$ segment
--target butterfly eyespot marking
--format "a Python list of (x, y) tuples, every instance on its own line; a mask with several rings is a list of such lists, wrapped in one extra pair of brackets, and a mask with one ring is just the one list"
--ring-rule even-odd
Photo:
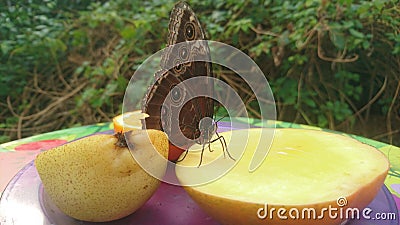
[(178, 74), (175, 75), (178, 75), (184, 72), (184, 65), (182, 63), (179, 59), (175, 59), (174, 63), (175, 67), (174, 65), (173, 70), (173, 71)]
[(182, 72), (183, 68), (183, 65), (182, 64), (178, 64), (173, 68), (176, 73), (178, 73)]
[(171, 98), (173, 102), (179, 102), (181, 100), (182, 96), (182, 90), (178, 87), (176, 85), (172, 87), (171, 90)]
[(181, 47), (179, 51), (179, 55), (180, 57), (183, 61), (188, 59), (188, 49), (185, 47)]
[[(150, 89), (149, 99), (144, 102), (144, 106), (145, 112), (157, 116), (156, 122), (149, 123), (149, 128), (160, 129), (168, 134), (171, 143), (182, 143), (182, 146), (190, 146), (195, 143), (201, 144), (203, 147), (202, 154), (207, 147), (212, 152), (210, 144), (217, 141), (221, 143), (223, 149), (227, 150), (226, 144), (222, 136), (213, 139), (214, 132), (217, 136), (216, 129), (216, 123), (212, 123), (212, 117), (214, 113), (213, 100), (210, 98), (201, 98), (198, 100), (189, 99), (192, 87), (187, 86), (183, 84), (184, 80), (203, 75), (213, 77), (211, 64), (207, 62), (196, 62), (191, 58), (197, 55), (203, 55), (210, 59), (210, 53), (207, 43), (201, 44), (200, 49), (193, 48), (190, 42), (197, 39), (203, 40), (205, 35), (200, 23), (187, 3), (182, 2), (175, 5), (170, 17), (168, 44), (170, 46), (180, 43), (181, 45), (174, 47), (164, 54), (160, 66), (168, 71), (161, 74), (156, 78), (162, 77), (156, 85), (156, 88)], [(199, 121), (205, 117), (210, 117), (210, 121), (204, 121), (199, 128)], [(213, 84), (207, 87), (207, 93), (213, 94)], [(188, 104), (189, 111), (179, 111), (185, 104)], [(160, 108), (148, 108), (147, 105), (156, 105)], [(200, 86), (196, 86), (194, 92), (198, 88), (205, 88)], [(165, 94), (165, 90), (169, 90), (169, 93)], [(182, 132), (176, 132), (178, 128)], [(165, 109), (161, 108), (163, 104)], [(173, 162), (178, 159), (172, 159)]]
[(195, 36), (195, 30), (194, 25), (190, 22), (189, 22), (185, 24), (185, 31), (184, 29), (185, 38), (190, 41), (190, 40), (194, 40)]

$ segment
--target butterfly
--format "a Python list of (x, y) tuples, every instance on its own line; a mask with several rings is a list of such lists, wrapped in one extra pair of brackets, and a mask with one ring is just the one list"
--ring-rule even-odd
[[(213, 120), (214, 112), (214, 101), (212, 97), (214, 89), (213, 79), (206, 79), (213, 77), (209, 47), (205, 39), (205, 33), (198, 19), (193, 11), (186, 2), (178, 2), (174, 7), (171, 13), (169, 25), (169, 30), (167, 46), (162, 55), (160, 65), (161, 69), (155, 73), (155, 83), (149, 87), (142, 103), (142, 111), (150, 116), (144, 120), (145, 128), (162, 130), (168, 135), (171, 145), (180, 149), (186, 150), (195, 143), (203, 146), (199, 167), (200, 166), (205, 146), (208, 144), (209, 150), (212, 151), (209, 144), (219, 139), (224, 149), (226, 149), (226, 143), (223, 137), (216, 132), (217, 128), (217, 123)], [(203, 79), (197, 79), (195, 85), (187, 83), (192, 78), (205, 78)], [(213, 139), (214, 133), (218, 137)], [(199, 92), (204, 94), (199, 96)]]

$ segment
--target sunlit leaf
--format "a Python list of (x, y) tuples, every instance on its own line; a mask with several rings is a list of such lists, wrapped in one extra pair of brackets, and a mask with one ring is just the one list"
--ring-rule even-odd
[(360, 38), (364, 38), (365, 37), (364, 34), (356, 30), (351, 28), (352, 29), (349, 29), (350, 34), (351, 34), (355, 37)]

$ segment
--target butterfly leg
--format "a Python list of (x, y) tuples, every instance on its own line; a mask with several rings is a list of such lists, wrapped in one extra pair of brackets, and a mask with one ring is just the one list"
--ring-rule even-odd
[(235, 161), (235, 160), (231, 155), (229, 152), (228, 148), (227, 147), (226, 141), (224, 137), (220, 135), (216, 132), (215, 134), (217, 135), (217, 138), (209, 142), (209, 144), (210, 144), (218, 140), (219, 140), (222, 146), (223, 150), (224, 158), (226, 157), (225, 153), (225, 149), (229, 157), (230, 158)]
[(205, 147), (205, 144), (207, 143), (203, 143), (202, 148), (201, 154), (200, 161), (198, 165), (198, 167), (200, 167), (202, 163), (203, 155)]
[[(226, 141), (224, 137), (222, 136), (219, 137), (221, 137), (220, 140), (221, 144), (224, 145), (227, 153), (229, 157), (230, 158), (235, 161), (235, 160), (230, 153), (227, 147)], [(218, 134), (217, 135), (219, 136)], [(223, 141), (223, 144), (222, 143)]]
[(211, 147), (211, 145), (210, 144), (214, 141), (209, 142), (207, 143), (208, 145), (209, 152), (213, 152), (214, 151)]
[[(175, 162), (180, 162), (184, 160), (186, 157), (189, 151), (189, 149), (188, 147), (185, 151), (184, 156), (180, 159)], [(196, 139), (195, 138), (195, 134), (193, 134), (192, 140)], [(188, 124), (187, 126), (189, 126)]]
[(187, 155), (189, 150), (187, 149), (186, 148), (184, 155), (181, 159), (176, 160), (176, 162), (180, 162), (184, 160), (185, 159)]

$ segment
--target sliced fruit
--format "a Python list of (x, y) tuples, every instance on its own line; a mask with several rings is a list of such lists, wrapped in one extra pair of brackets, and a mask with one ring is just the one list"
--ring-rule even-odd
[[(114, 131), (116, 132), (120, 132), (132, 130), (138, 130), (142, 129), (142, 127), (141, 120), (147, 118), (148, 116), (147, 114), (143, 113), (139, 110), (138, 111), (128, 112), (117, 116), (113, 118)], [(174, 144), (169, 144), (169, 150), (168, 159), (171, 161), (176, 161), (179, 157), (185, 150), (185, 149), (180, 148), (173, 145)]]
[[(70, 216), (80, 220), (98, 222), (110, 221), (124, 217), (134, 212), (146, 202), (159, 186), (160, 181), (147, 173), (134, 159), (126, 146), (123, 135), (113, 135), (99, 134), (80, 139), (41, 153), (36, 158), (35, 165), (42, 181), (45, 190), (48, 195), (61, 211)], [(168, 140), (166, 134), (160, 131), (152, 130), (135, 130), (126, 134), (129, 144), (134, 147), (133, 151), (138, 151), (142, 157), (148, 159), (148, 163), (152, 165), (153, 171), (160, 175), (165, 174), (168, 150)], [(154, 156), (159, 153), (164, 157), (159, 160)], [(151, 150), (155, 148), (157, 151)]]
[(142, 129), (142, 125), (141, 120), (149, 116), (148, 115), (144, 113), (143, 113), (139, 110), (136, 111), (128, 112), (119, 115), (113, 118), (114, 131), (117, 133), (120, 132), (124, 132), (132, 130), (138, 130)]
[[(243, 139), (230, 137), (234, 134), (245, 138), (249, 135), (243, 156), (234, 168), (221, 178), (204, 185), (184, 187), (190, 196), (207, 212), (222, 224), (305, 224), (309, 225), (326, 224), (340, 224), (349, 217), (339, 216), (340, 209), (344, 212), (353, 208), (361, 210), (371, 202), (383, 184), (389, 168), (389, 164), (387, 158), (375, 148), (348, 137), (321, 131), (297, 129), (276, 129), (274, 139), (268, 155), (260, 167), (253, 172), (248, 172), (249, 165), (256, 148), (262, 129), (237, 130), (230, 132), (221, 133), (229, 143), (228, 150), (235, 156), (242, 150), (237, 147), (243, 143)], [(184, 160), (177, 164), (196, 167), (199, 161), (200, 152), (190, 151)], [(221, 149), (214, 148), (214, 152), (205, 152), (203, 160), (204, 164), (211, 162), (222, 155)], [(183, 183), (189, 183), (193, 177), (182, 167), (176, 170), (177, 177)], [(329, 208), (337, 208), (336, 217), (329, 215)], [(218, 169), (216, 164), (210, 171)]]

